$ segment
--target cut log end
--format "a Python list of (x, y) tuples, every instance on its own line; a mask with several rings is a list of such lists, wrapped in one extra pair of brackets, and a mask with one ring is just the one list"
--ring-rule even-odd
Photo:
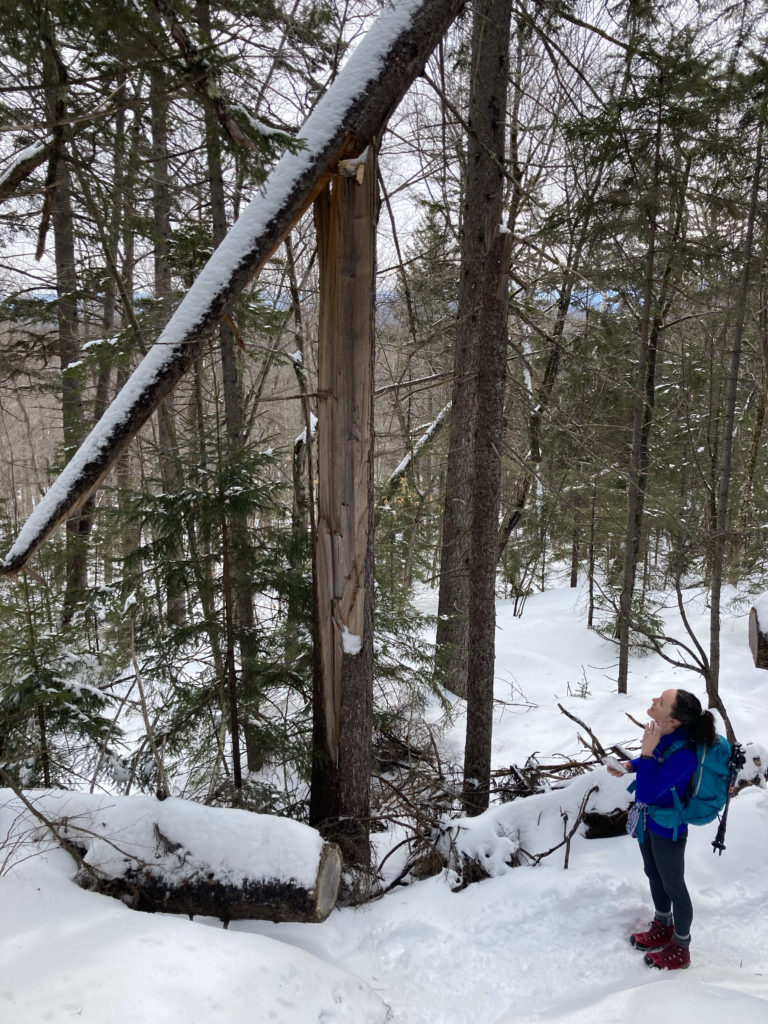
[(752, 606), (749, 617), (749, 644), (755, 666), (761, 669), (768, 669), (768, 623), (762, 622), (757, 609)]
[(340, 887), (342, 867), (342, 859), (340, 849), (335, 843), (328, 843), (323, 846), (315, 888), (315, 915), (314, 920), (321, 922), (327, 918), (336, 904)]

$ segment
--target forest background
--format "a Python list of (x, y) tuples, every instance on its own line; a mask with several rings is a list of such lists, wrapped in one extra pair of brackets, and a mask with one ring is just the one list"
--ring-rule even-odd
[[(430, 751), (430, 734), (419, 713), (442, 688), (467, 699), (466, 778), (448, 799), (474, 814), (490, 801), (494, 595), (504, 593), (522, 616), (527, 598), (564, 572), (587, 583), (587, 624), (617, 644), (616, 689), (627, 692), (630, 650), (651, 649), (693, 673), (732, 733), (719, 690), (720, 590), (737, 580), (741, 594), (765, 591), (765, 414), (768, 355), (764, 19), (758, 5), (569, 5), (479, 2), (455, 21), (389, 122), (380, 146), (373, 470), (375, 587), (369, 736), (378, 766)], [(312, 820), (314, 625), (318, 600), (311, 573), (315, 511), (319, 263), (312, 217), (301, 219), (91, 501), (35, 555), (26, 572), (0, 582), (0, 764), (5, 784), (166, 793)], [(157, 336), (197, 274), (327, 89), (383, 4), (370, 3), (154, 3), (24, 3), (0, 12), (2, 131), (0, 306), (0, 537), (6, 552), (34, 507)], [(435, 789), (405, 789), (394, 812), (391, 780), (365, 771), (366, 828), (394, 813), (411, 816), (418, 833)], [(466, 295), (479, 263), (469, 241), (478, 235), (500, 245), (501, 329)], [(709, 639), (702, 643), (685, 618), (685, 592), (695, 586), (708, 594)], [(503, 60), (483, 59), (484, 25), (501, 10), (510, 36)], [(425, 586), (440, 588), (436, 644), (424, 645), (425, 619), (412, 595)], [(659, 610), (670, 594), (681, 610), (680, 634), (666, 633)], [(492, 201), (483, 202), (478, 166), (499, 174)], [(482, 111), (493, 109), (493, 138), (483, 136)]]

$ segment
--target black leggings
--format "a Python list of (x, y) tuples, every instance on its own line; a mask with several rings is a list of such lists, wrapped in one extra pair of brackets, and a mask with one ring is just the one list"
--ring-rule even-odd
[(689, 939), (693, 912), (691, 900), (684, 879), (684, 858), (687, 835), (682, 836), (675, 840), (657, 835), (646, 828), (643, 842), (639, 844), (643, 860), (645, 873), (649, 880), (652, 898), (656, 911), (662, 915), (668, 915), (672, 910), (676, 937), (685, 940)]

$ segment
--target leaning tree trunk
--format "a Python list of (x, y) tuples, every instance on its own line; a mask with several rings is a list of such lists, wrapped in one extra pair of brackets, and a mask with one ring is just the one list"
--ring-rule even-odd
[(318, 334), (318, 384), (317, 519), (314, 551), (315, 635), (313, 755), (310, 820), (325, 836), (338, 842), (347, 861), (367, 865), (370, 860), (369, 833), (373, 658), (373, 380), (375, 257), (377, 202), (376, 150), (372, 143), (358, 160), (343, 161), (329, 189), (317, 198), (315, 207), (320, 271), (320, 308)]
[(466, 200), (462, 246), (462, 276), (459, 300), (459, 335), (471, 337), (472, 378), (476, 396), (473, 450), (470, 598), (468, 609), (467, 724), (464, 765), (463, 803), (467, 814), (478, 814), (488, 806), (489, 797), (495, 649), (496, 552), (499, 514), (504, 391), (506, 373), (508, 280), (511, 233), (501, 231), (505, 177), (504, 173), (506, 106), (512, 0), (486, 0), (476, 8), (473, 25), (471, 98)]

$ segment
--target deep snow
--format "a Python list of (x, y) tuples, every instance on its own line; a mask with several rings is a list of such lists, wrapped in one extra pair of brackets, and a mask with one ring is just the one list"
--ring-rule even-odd
[[(245, 1019), (286, 1024), (380, 1024), (532, 1024), (536, 1022), (622, 1024), (629, 1020), (674, 1018), (677, 1024), (765, 1024), (768, 1019), (768, 790), (752, 786), (732, 801), (724, 855), (712, 853), (715, 824), (693, 830), (688, 845), (688, 878), (695, 906), (691, 969), (673, 974), (648, 969), (627, 941), (628, 934), (650, 918), (649, 902), (635, 842), (625, 837), (595, 841), (574, 836), (566, 871), (561, 850), (535, 868), (522, 866), (453, 893), (449, 874), (415, 883), (360, 908), (337, 910), (320, 926), (239, 921), (224, 932), (218, 922), (138, 914), (111, 900), (74, 887), (72, 861), (61, 850), (38, 856), (32, 846), (15, 851), (27, 855), (11, 869), (8, 849), (0, 850), (0, 1020), (5, 1024), (81, 1021), (93, 1024), (230, 1024)], [(494, 765), (520, 764), (535, 750), (543, 758), (578, 753), (577, 726), (557, 709), (558, 702), (590, 725), (604, 744), (637, 742), (639, 731), (625, 713), (642, 720), (651, 697), (671, 685), (701, 691), (695, 674), (672, 670), (655, 656), (632, 658), (628, 697), (614, 693), (614, 648), (586, 629), (581, 594), (564, 588), (531, 597), (520, 620), (513, 617), (511, 603), (499, 601)], [(767, 746), (768, 674), (753, 668), (747, 644), (747, 600), (724, 620), (721, 691), (739, 739)], [(460, 712), (444, 741), (447, 750), (461, 754), (463, 718)], [(705, 638), (707, 615), (702, 606), (693, 618)], [(0, 810), (0, 838), (9, 823)], [(601, 767), (594, 779), (608, 778)]]

